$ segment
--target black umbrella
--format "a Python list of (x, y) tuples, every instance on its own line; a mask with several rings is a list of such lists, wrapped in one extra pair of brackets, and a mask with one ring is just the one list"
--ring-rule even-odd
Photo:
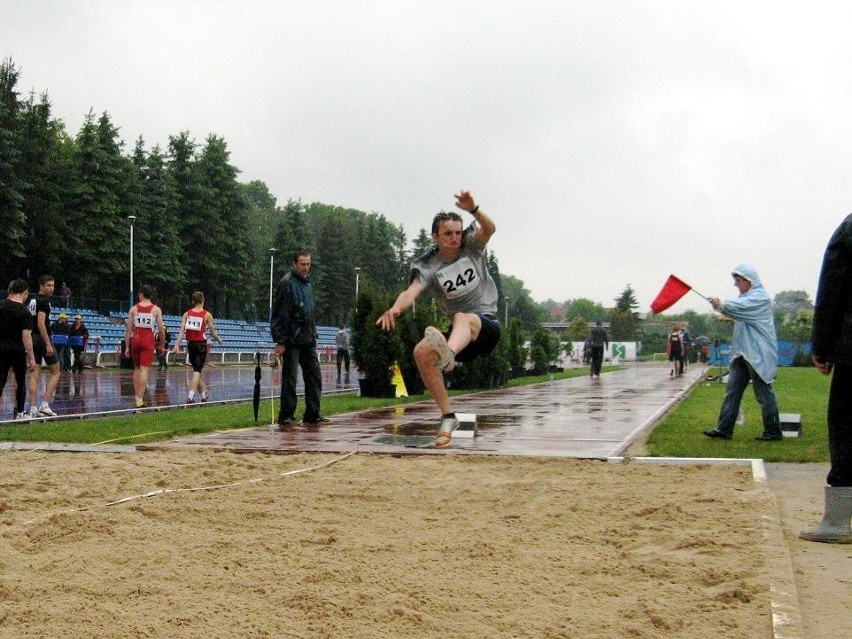
[(260, 395), (261, 367), (260, 363), (261, 361), (261, 356), (259, 351), (257, 351), (255, 356), (256, 364), (254, 375), (255, 380), (253, 394), (253, 401), (254, 418), (257, 423), (260, 403)]

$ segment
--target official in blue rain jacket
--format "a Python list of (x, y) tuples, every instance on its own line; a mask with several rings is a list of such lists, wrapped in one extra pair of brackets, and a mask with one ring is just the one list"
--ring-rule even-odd
[(763, 441), (782, 440), (776, 396), (772, 387), (777, 371), (777, 341), (771, 299), (763, 286), (755, 268), (749, 264), (740, 264), (731, 273), (739, 293), (737, 298), (722, 301), (718, 298), (709, 298), (711, 305), (724, 315), (734, 320), (733, 340), (726, 393), (715, 430), (703, 431), (709, 437), (731, 440), (743, 393), (751, 380), (761, 411), (764, 432), (755, 439)]

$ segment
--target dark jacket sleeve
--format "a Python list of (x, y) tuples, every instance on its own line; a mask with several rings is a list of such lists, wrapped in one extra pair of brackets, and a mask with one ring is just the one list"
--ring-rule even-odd
[(290, 312), (291, 314), (290, 301), (291, 297), (290, 290), (290, 278), (285, 276), (278, 282), (273, 299), (273, 303), (272, 314), (270, 322), (270, 328), (273, 341), (277, 344), (283, 344), (285, 347), (290, 345), (290, 338), (292, 334), (290, 327)]
[(839, 225), (830, 239), (824, 255), (817, 291), (812, 334), (812, 353), (825, 361), (838, 361), (852, 364), (852, 214)]

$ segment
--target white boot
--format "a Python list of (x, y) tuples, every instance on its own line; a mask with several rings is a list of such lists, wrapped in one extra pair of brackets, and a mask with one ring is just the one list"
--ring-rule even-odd
[(852, 518), (852, 487), (837, 487), (825, 486), (825, 512), (821, 522), (816, 529), (809, 531), (802, 531), (799, 536), (803, 540), (828, 543), (839, 543), (843, 544), (852, 543), (852, 526), (849, 525)]

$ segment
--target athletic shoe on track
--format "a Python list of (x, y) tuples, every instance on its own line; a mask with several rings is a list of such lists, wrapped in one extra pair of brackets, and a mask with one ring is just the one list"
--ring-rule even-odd
[(49, 417), (58, 416), (51, 408), (47, 402), (43, 401), (38, 408), (38, 412), (40, 416), (45, 416)]

